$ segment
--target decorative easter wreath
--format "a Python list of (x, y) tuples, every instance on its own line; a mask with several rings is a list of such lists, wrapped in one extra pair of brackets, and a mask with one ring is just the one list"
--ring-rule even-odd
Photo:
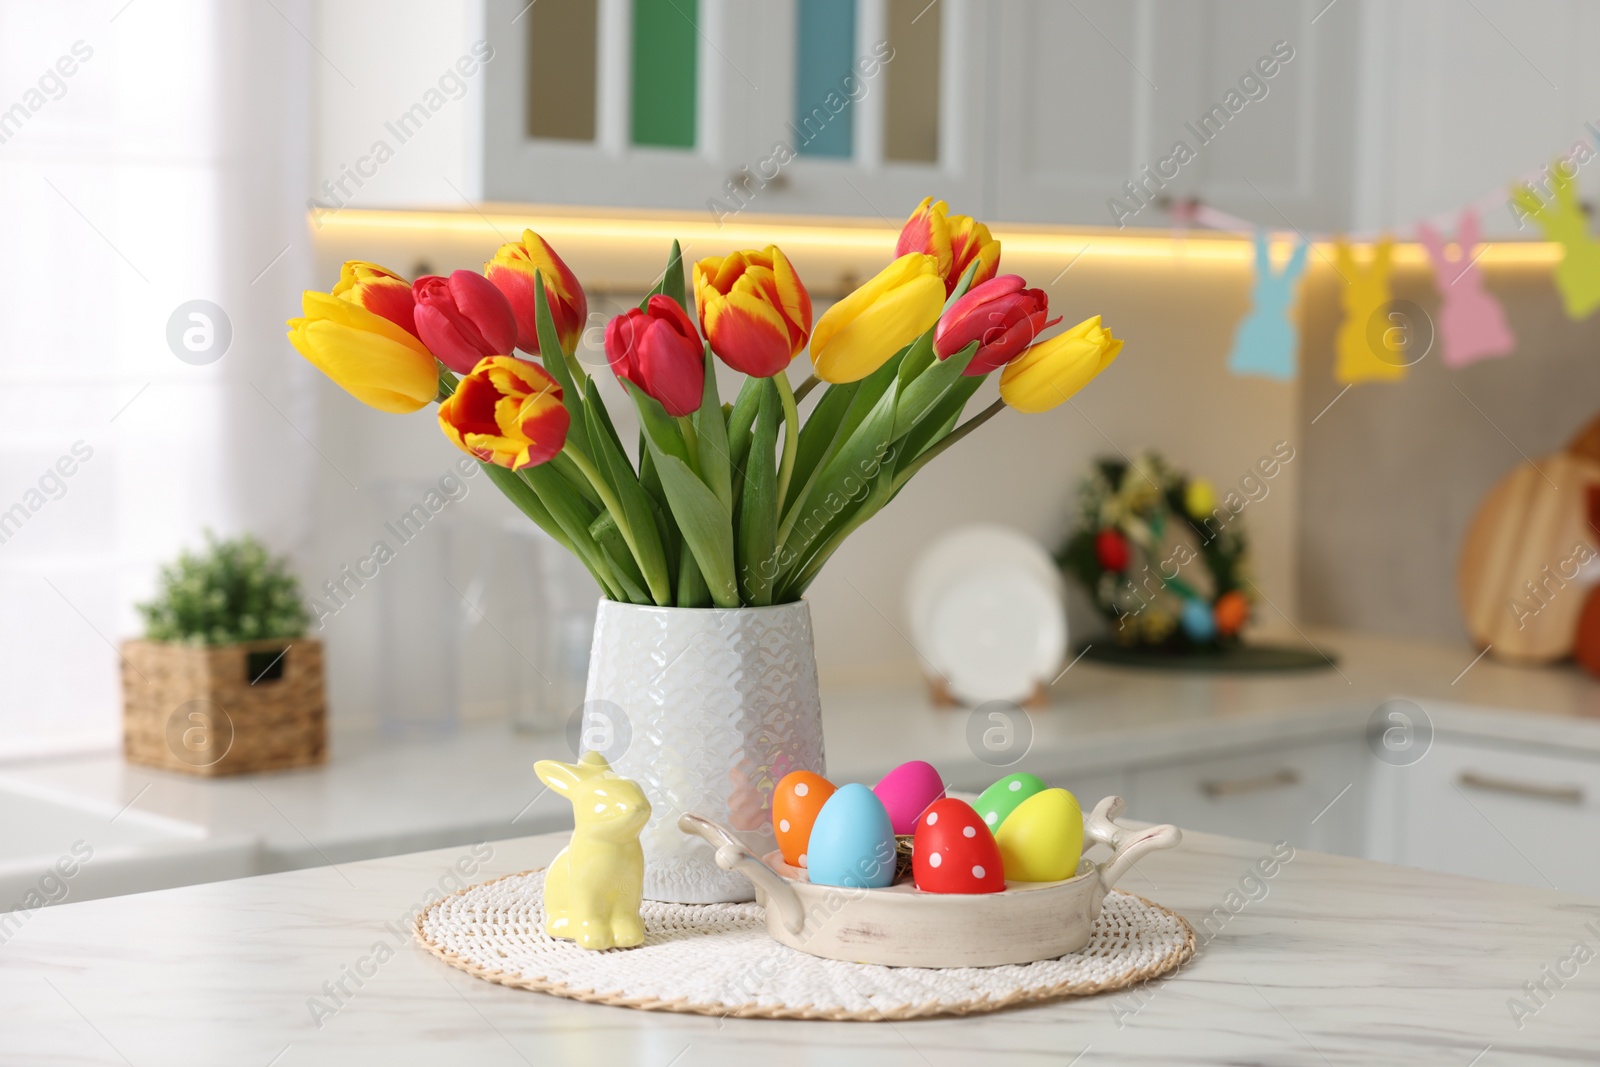
[(1079, 524), (1057, 556), (1059, 565), (1080, 583), (1109, 624), (1113, 642), (1125, 650), (1180, 652), (1226, 650), (1239, 644), (1241, 630), (1250, 617), (1248, 538), (1238, 515), (1218, 506), (1211, 483), (1173, 469), (1158, 453), (1146, 452), (1130, 463), (1120, 458), (1101, 458), (1079, 485)]

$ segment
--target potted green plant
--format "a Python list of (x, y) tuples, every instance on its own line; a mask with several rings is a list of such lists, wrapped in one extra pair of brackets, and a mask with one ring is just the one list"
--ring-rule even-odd
[(129, 761), (210, 776), (289, 768), (322, 762), (327, 749), (322, 643), (305, 635), (309, 620), (297, 583), (283, 559), (273, 557), (253, 536), (221, 541), (209, 532), (204, 552), (185, 552), (162, 570), (156, 597), (137, 607), (146, 622), (145, 638), (123, 644), (124, 750)]

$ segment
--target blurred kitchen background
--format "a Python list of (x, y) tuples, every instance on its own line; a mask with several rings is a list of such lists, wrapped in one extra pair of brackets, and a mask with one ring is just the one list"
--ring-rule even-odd
[[(1119, 362), (1074, 401), (1042, 416), (1000, 419), (934, 465), (842, 550), (810, 592), (823, 685), (916, 684), (905, 585), (916, 555), (947, 531), (983, 518), (1012, 525), (1053, 551), (1072, 528), (1078, 481), (1095, 457), (1155, 450), (1228, 492), (1285, 442), (1294, 456), (1245, 511), (1260, 594), (1253, 633), (1301, 644), (1332, 632), (1395, 649), (1428, 647), (1444, 678), (1475, 656), (1457, 603), (1454, 568), (1473, 508), (1508, 469), (1561, 447), (1600, 408), (1600, 317), (1570, 318), (1552, 281), (1553, 245), (1496, 246), (1481, 265), (1518, 341), (1514, 355), (1455, 370), (1426, 357), (1398, 382), (1343, 387), (1332, 374), (1341, 282), (1329, 258), (1333, 235), (1397, 232), (1395, 295), (1434, 312), (1439, 296), (1411, 224), (1479, 201), (1486, 240), (1541, 242), (1506, 205), (1509, 185), (1594, 142), (1600, 117), (1599, 8), (1571, 0), (1332, 0), (535, 0), (120, 1), (47, 4), (0, 0), (0, 510), (22, 499), (77, 441), (93, 454), (0, 542), (0, 760), (116, 750), (121, 736), (117, 642), (139, 631), (133, 603), (150, 595), (158, 566), (202, 532), (253, 533), (294, 561), (326, 640), (333, 747), (397, 723), (452, 732), (478, 722), (564, 724), (580, 693), (589, 591), (480, 476), (376, 579), (354, 585), (343, 575), (459, 458), (423, 412), (393, 417), (358, 405), (296, 356), (283, 336), (303, 289), (331, 287), (345, 258), (373, 259), (409, 276), (473, 267), (529, 225), (548, 238), (588, 287), (594, 316), (582, 359), (602, 366), (598, 327), (647, 289), (673, 235), (691, 259), (776, 240), (823, 306), (883, 265), (903, 218), (928, 194), (988, 223), (1005, 244), (1004, 266), (1043, 288), (1068, 324), (1098, 313), (1127, 343)], [(1252, 254), (1245, 235), (1183, 224), (1188, 201), (1272, 230), (1281, 258), (1298, 235), (1317, 240), (1298, 299), (1298, 373), (1288, 382), (1230, 374), (1226, 357), (1251, 298)], [(231, 339), (208, 361), (176, 359), (168, 331), (191, 300), (220, 308)], [(448, 678), (433, 723), (404, 721), (396, 681), (424, 655), (421, 628)], [(1234, 89), (1249, 97), (1171, 179), (1146, 177)], [(1164, 694), (1224, 703), (1237, 681), (1176, 682)], [(1069, 619), (1075, 647), (1103, 625), (1074, 590)], [(1580, 198), (1595, 196), (1600, 170), (1575, 163)], [(1548, 698), (1567, 710), (1596, 707), (1577, 687)], [(1348, 695), (1375, 704), (1388, 693), (1358, 677)], [(1069, 674), (1055, 699), (1076, 700)]]

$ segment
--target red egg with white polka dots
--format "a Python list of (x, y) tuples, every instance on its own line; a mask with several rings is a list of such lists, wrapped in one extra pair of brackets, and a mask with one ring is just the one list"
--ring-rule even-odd
[(1006, 888), (1000, 852), (992, 834), (973, 808), (963, 800), (946, 798), (933, 803), (918, 819), (913, 839), (913, 875), (916, 887), (921, 891), (934, 893), (973, 894), (1000, 892)]
[(822, 776), (806, 770), (795, 770), (784, 776), (774, 790), (772, 804), (774, 833), (785, 862), (794, 867), (806, 867), (806, 854), (813, 825), (822, 807), (836, 790), (835, 786)]

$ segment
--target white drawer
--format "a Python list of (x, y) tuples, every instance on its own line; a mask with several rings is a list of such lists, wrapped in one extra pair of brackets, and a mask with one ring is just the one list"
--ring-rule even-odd
[(1403, 863), (1499, 881), (1600, 896), (1600, 762), (1576, 757), (1483, 747), (1460, 741), (1437, 740), (1425, 757), (1399, 774), (1403, 816)]
[(1359, 741), (1332, 741), (1264, 750), (1208, 760), (1133, 770), (1131, 790), (1137, 806), (1132, 814), (1141, 820), (1174, 823), (1182, 828), (1219, 833), (1264, 842), (1286, 841), (1301, 847), (1359, 856), (1362, 849), (1365, 763)]

